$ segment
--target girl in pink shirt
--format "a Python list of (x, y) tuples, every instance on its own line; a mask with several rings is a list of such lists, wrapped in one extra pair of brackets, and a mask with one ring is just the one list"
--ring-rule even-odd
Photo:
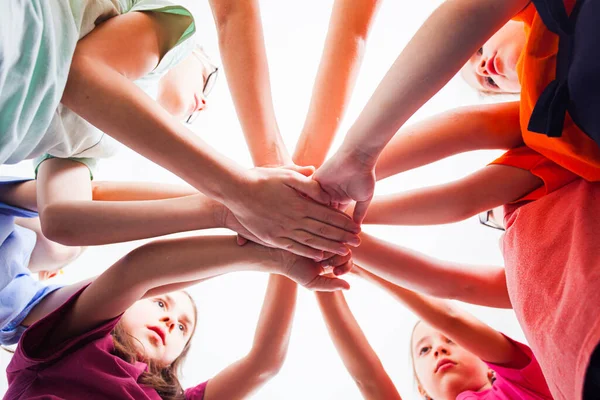
[[(447, 302), (419, 294), (395, 285), (368, 272), (355, 265), (352, 272), (380, 286), (422, 319), (414, 327), (411, 340), (411, 353), (414, 372), (420, 394), (426, 399), (447, 400), (474, 400), (478, 399), (527, 400), (552, 399), (543, 375), (535, 357), (529, 347), (509, 338)], [(345, 364), (366, 399), (400, 399), (400, 395), (359, 327), (341, 293), (316, 293), (317, 297), (330, 334)]]
[[(61, 399), (228, 399), (246, 397), (267, 381), (279, 367), (284, 357), (290, 332), (295, 296), (295, 282), (316, 290), (333, 290), (348, 288), (347, 283), (339, 279), (321, 276), (323, 270), (316, 262), (287, 252), (249, 243), (242, 247), (237, 245), (235, 237), (219, 236), (204, 236), (154, 241), (131, 252), (95, 279), (59, 289), (44, 299), (28, 317), (31, 325), (22, 336), (17, 350), (7, 369), (9, 387), (4, 399), (56, 398)], [(225, 369), (206, 383), (184, 390), (178, 380), (178, 371), (188, 351), (197, 324), (196, 307), (183, 288), (212, 277), (239, 270), (255, 270), (277, 274), (271, 278), (252, 351), (245, 357)], [(213, 212), (208, 208), (206, 218)]]

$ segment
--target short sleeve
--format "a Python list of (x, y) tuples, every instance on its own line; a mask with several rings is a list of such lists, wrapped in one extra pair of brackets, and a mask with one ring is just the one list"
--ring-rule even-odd
[(518, 203), (524, 201), (530, 201), (538, 199), (548, 194), (557, 190), (571, 182), (579, 178), (577, 175), (562, 167), (526, 146), (523, 146), (509, 150), (489, 165), (502, 165), (514, 167), (526, 170), (532, 173), (543, 181), (543, 186), (527, 194), (523, 197), (512, 203)]
[[(74, 161), (80, 163), (84, 165), (88, 168), (90, 175), (90, 180), (94, 180), (94, 176), (98, 171), (98, 163), (97, 159), (93, 158), (87, 158), (69, 157), (68, 160)], [(34, 164), (35, 168), (34, 170), (36, 179), (37, 179), (38, 170), (41, 164), (48, 159), (57, 158), (49, 154), (45, 154), (39, 157), (34, 160)]]
[(497, 378), (500, 377), (505, 381), (519, 388), (526, 389), (531, 392), (537, 393), (542, 398), (546, 398), (551, 399), (552, 397), (540, 366), (531, 349), (526, 345), (505, 336), (512, 344), (526, 355), (530, 360), (528, 364), (519, 369), (511, 368), (492, 363), (486, 363), (496, 374)]
[(209, 381), (200, 384), (194, 387), (189, 388), (185, 390), (185, 399), (188, 400), (203, 400), (207, 385)]
[(54, 329), (62, 324), (65, 317), (73, 308), (78, 298), (87, 286), (78, 291), (72, 296), (60, 307), (27, 329), (22, 336), (12, 361), (7, 369), (7, 373), (14, 373), (20, 370), (31, 368), (49, 363), (60, 358), (66, 353), (72, 350), (80, 347), (95, 340), (100, 339), (110, 334), (120, 319), (120, 316), (107, 321), (85, 333), (81, 335), (67, 340), (56, 345), (49, 345), (47, 338), (52, 336)]
[[(38, 213), (34, 211), (10, 205), (0, 202), (0, 215), (6, 215), (16, 217), (30, 218), (37, 217)], [(23, 178), (4, 176), (0, 176), (0, 187), (14, 184), (26, 182), (32, 180), (28, 178)]]

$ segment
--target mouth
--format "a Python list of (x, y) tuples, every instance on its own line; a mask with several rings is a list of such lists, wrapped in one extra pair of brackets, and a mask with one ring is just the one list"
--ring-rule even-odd
[(437, 364), (434, 373), (442, 372), (456, 365), (457, 364), (449, 359), (441, 359)]
[(492, 58), (488, 61), (487, 66), (488, 72), (492, 75), (498, 75), (499, 77), (500, 73), (498, 72), (497, 63), (497, 54), (498, 53), (494, 54)]
[(166, 337), (165, 332), (159, 327), (155, 326), (146, 327), (149, 329), (149, 330), (155, 332), (160, 338), (163, 345), (163, 346), (166, 345)]

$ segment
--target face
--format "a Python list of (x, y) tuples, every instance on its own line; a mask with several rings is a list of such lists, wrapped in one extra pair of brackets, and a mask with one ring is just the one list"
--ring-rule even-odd
[(159, 81), (158, 90), (158, 96), (157, 100), (159, 104), (175, 117), (184, 121), (195, 112), (202, 110), (206, 107), (206, 99), (203, 93), (204, 85), (209, 73), (208, 68), (194, 52), (172, 69)]
[(173, 292), (164, 295), (138, 301), (126, 311), (122, 317), (121, 322), (125, 331), (136, 339), (135, 343), (138, 348), (140, 358), (147, 360), (152, 359), (160, 365), (166, 366), (171, 364), (182, 353), (195, 329), (195, 314), (193, 302), (185, 292)]
[(519, 93), (521, 89), (516, 70), (516, 65), (525, 44), (525, 34), (522, 22), (509, 21), (484, 44), (469, 60), (461, 70), (462, 75), (469, 85), (479, 91), (495, 93)]
[(488, 367), (481, 359), (454, 343), (438, 331), (425, 323), (421, 322), (415, 328), (411, 344), (411, 349), (413, 357), (415, 371), (420, 385), (420, 391), (425, 395), (436, 400), (456, 399), (459, 394), (467, 390), (476, 391), (485, 390), (491, 386), (488, 376)]

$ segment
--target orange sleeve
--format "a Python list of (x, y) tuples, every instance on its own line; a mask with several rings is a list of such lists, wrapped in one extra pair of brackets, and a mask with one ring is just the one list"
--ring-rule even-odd
[(538, 188), (512, 203), (524, 201), (532, 201), (540, 198), (558, 189), (579, 178), (577, 175), (560, 166), (526, 146), (523, 146), (509, 150), (489, 165), (502, 165), (514, 167), (526, 170), (532, 173), (543, 181), (543, 186)]

